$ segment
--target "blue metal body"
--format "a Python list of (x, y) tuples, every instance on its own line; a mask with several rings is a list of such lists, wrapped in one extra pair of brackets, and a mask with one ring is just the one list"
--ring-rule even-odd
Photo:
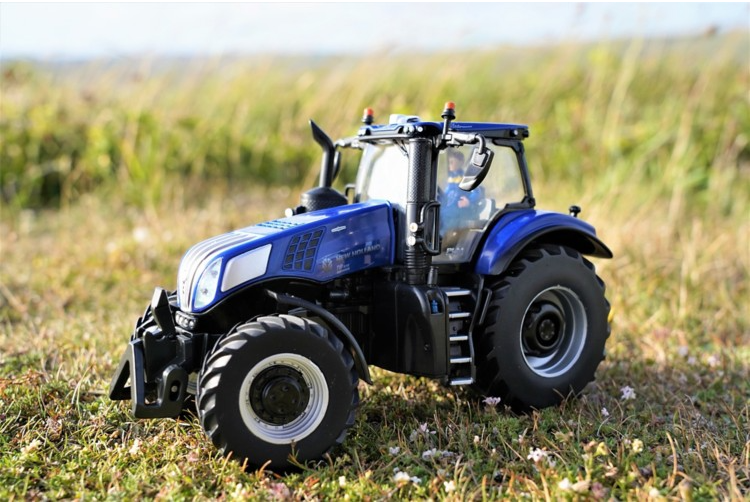
[(611, 253), (607, 248), (597, 237), (594, 227), (586, 222), (571, 216), (554, 212), (529, 209), (510, 212), (503, 215), (489, 231), (482, 249), (477, 256), (475, 272), (482, 275), (497, 275), (503, 272), (511, 262), (531, 240), (538, 238), (548, 233), (561, 232), (571, 236), (577, 235), (582, 238), (583, 242), (590, 244), (590, 255), (606, 257), (612, 257)]
[[(188, 251), (183, 260), (187, 267), (181, 270), (179, 284), (189, 284), (190, 293), (180, 288), (180, 307), (187, 312), (202, 313), (241, 288), (276, 278), (296, 278), (322, 283), (366, 269), (394, 265), (395, 249), (393, 213), (389, 201), (369, 201), (292, 216), (258, 224), (209, 239), (196, 245)], [(559, 213), (529, 209), (508, 212), (501, 216), (489, 230), (480, 251), (475, 252), (475, 272), (481, 275), (497, 275), (503, 272), (517, 254), (533, 239), (550, 232), (577, 233), (592, 244), (592, 255), (611, 256), (605, 246), (598, 240), (593, 226), (579, 219)], [(218, 288), (212, 301), (204, 307), (191, 307), (187, 300), (195, 298), (199, 276), (208, 264), (217, 259), (227, 266), (233, 258), (271, 246), (262, 272), (225, 290)], [(221, 268), (216, 285), (221, 286), (227, 273), (226, 266)]]
[[(394, 262), (394, 226), (390, 202), (370, 201), (301, 214), (258, 224), (209, 239), (194, 246), (185, 255), (180, 268), (178, 297), (181, 310), (200, 314), (243, 287), (276, 278), (296, 278), (319, 282), (324, 282), (365, 269), (389, 265)], [(226, 290), (222, 290), (227, 272), (226, 266), (233, 259), (270, 246), (265, 267), (260, 274), (242, 282), (242, 270), (237, 273), (240, 282)], [(188, 301), (195, 298), (199, 277), (209, 264), (218, 259), (222, 260), (222, 266), (217, 282), (216, 294), (210, 303), (198, 309)], [(254, 273), (258, 273), (259, 265), (255, 265)]]

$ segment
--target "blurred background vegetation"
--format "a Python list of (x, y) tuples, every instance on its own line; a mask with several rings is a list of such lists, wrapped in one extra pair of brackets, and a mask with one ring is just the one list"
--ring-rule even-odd
[(681, 212), (688, 203), (704, 211), (708, 205), (727, 215), (738, 205), (747, 208), (750, 161), (750, 121), (747, 31), (678, 40), (638, 40), (600, 44), (421, 54), (385, 53), (359, 58), (353, 56), (312, 58), (262, 57), (207, 59), (141, 59), (58, 64), (3, 63), (0, 111), (0, 187), (3, 207), (12, 210), (70, 205), (84, 193), (116, 187), (132, 205), (156, 204), (168, 185), (183, 177), (264, 187), (313, 185), (320, 151), (311, 140), (307, 120), (312, 117), (335, 138), (354, 134), (364, 106), (374, 107), (377, 120), (385, 121), (389, 113), (411, 113), (438, 120), (444, 100), (456, 101), (459, 120), (520, 122), (531, 125), (530, 158), (533, 176), (574, 182), (581, 186), (595, 181), (597, 193), (617, 198), (626, 186), (639, 186), (638, 198), (669, 197), (671, 212)]
[[(386, 121), (389, 113), (415, 114), (437, 121), (446, 99), (456, 101), (458, 120), (514, 122), (530, 124), (531, 136), (525, 143), (538, 207), (562, 211), (575, 202), (616, 254), (616, 260), (599, 265), (613, 286), (612, 304), (625, 318), (619, 326), (637, 337), (645, 330), (668, 328), (694, 335), (693, 344), (747, 343), (750, 336), (750, 49), (749, 31), (709, 32), (701, 36), (666, 39), (635, 39), (529, 47), (504, 46), (485, 51), (407, 53), (396, 50), (356, 57), (310, 57), (251, 56), (222, 58), (91, 60), (75, 63), (4, 62), (1, 69), (0, 132), (0, 222), (8, 231), (1, 243), (9, 272), (14, 245), (25, 270), (24, 242), (39, 255), (40, 224), (60, 210), (89, 211), (93, 199), (111, 228), (127, 208), (127, 223), (171, 230), (149, 253), (162, 259), (159, 265), (131, 263), (127, 270), (158, 273), (160, 277), (132, 287), (149, 290), (152, 284), (173, 285), (178, 256), (194, 243), (209, 236), (279, 216), (285, 206), (296, 205), (298, 192), (317, 184), (320, 152), (310, 135), (308, 119), (313, 118), (335, 139), (356, 133), (364, 106), (374, 108), (377, 121)], [(119, 269), (84, 267), (88, 281), (101, 273), (109, 290)], [(337, 185), (353, 181), (357, 156), (347, 156)], [(102, 237), (85, 234), (92, 255), (100, 254), (110, 232), (101, 229)], [(47, 289), (51, 276), (39, 271), (37, 289)], [(182, 214), (181, 222), (167, 225), (166, 214)], [(65, 211), (54, 234), (66, 233)], [(200, 211), (202, 225), (185, 217)], [(59, 248), (74, 235), (56, 238)], [(60, 261), (71, 261), (61, 250)]]

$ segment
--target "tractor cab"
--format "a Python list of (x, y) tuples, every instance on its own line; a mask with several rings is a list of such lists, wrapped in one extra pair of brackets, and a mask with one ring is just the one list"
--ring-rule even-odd
[[(525, 188), (523, 172), (524, 163), (522, 150), (515, 150), (511, 145), (493, 145), (489, 147), (494, 153), (493, 165), (490, 173), (481, 185), (469, 191), (464, 191), (458, 186), (477, 147), (466, 145), (457, 147), (450, 147), (438, 153), (436, 185), (437, 200), (440, 204), (440, 233), (441, 243), (440, 254), (434, 257), (433, 264), (462, 263), (470, 261), (486, 228), (506, 207), (525, 205), (529, 198)], [(397, 209), (404, 211), (406, 204), (406, 181), (408, 170), (408, 155), (401, 146), (393, 143), (365, 145), (355, 187), (355, 203), (371, 200), (387, 200)]]
[[(439, 205), (439, 254), (433, 256), (434, 265), (467, 263), (471, 261), (485, 232), (506, 208), (532, 208), (533, 201), (521, 139), (529, 135), (525, 126), (515, 125), (453, 122), (452, 128), (460, 132), (481, 132), (488, 144), (483, 148), (492, 152), (492, 168), (482, 182), (469, 190), (461, 188), (461, 183), (481, 146), (457, 143), (437, 151), (431, 171), (435, 173), (434, 188), (436, 201)], [(391, 116), (390, 125), (363, 128), (355, 145), (363, 150), (356, 180), (354, 202), (374, 200), (388, 200), (402, 217), (406, 209), (409, 166), (409, 153), (402, 138), (377, 138), (400, 133), (404, 125), (414, 132), (418, 128), (435, 133), (434, 144), (439, 144), (442, 132), (436, 123), (423, 123), (417, 116)]]

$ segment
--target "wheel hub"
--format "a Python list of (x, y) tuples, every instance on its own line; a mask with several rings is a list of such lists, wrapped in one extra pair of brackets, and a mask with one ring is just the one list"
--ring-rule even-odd
[(296, 419), (304, 412), (308, 405), (310, 397), (310, 390), (301, 373), (292, 367), (284, 365), (276, 365), (263, 370), (254, 380), (249, 392), (251, 407), (262, 421), (274, 425), (285, 425)]
[(533, 354), (542, 354), (554, 350), (562, 341), (565, 330), (565, 321), (563, 313), (557, 305), (546, 301), (542, 301), (532, 305), (527, 314), (524, 323), (522, 335), (528, 351)]

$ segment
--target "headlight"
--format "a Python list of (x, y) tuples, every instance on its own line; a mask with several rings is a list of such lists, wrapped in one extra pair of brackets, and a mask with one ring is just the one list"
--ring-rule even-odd
[(212, 302), (216, 295), (221, 269), (221, 258), (214, 259), (201, 275), (197, 285), (193, 304), (195, 309), (200, 309)]

